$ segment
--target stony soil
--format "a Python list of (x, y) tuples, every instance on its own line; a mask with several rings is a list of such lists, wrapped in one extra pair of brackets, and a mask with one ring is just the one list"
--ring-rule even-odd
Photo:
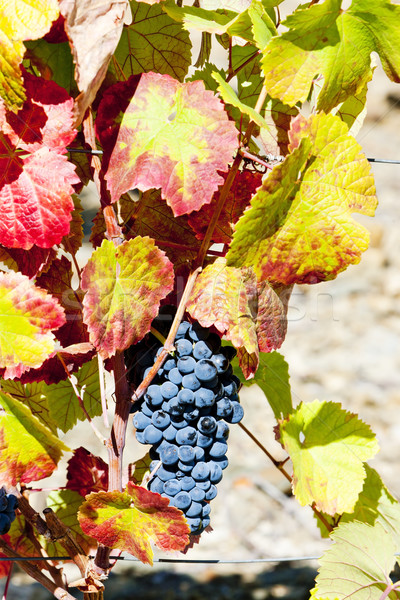
[[(369, 423), (377, 434), (382, 449), (373, 463), (392, 492), (400, 498), (400, 481), (398, 474), (400, 459), (400, 229), (400, 165), (373, 164), (380, 204), (375, 219), (361, 219), (371, 232), (371, 246), (358, 266), (351, 267), (335, 281), (310, 287), (299, 286), (294, 291), (289, 312), (289, 331), (282, 350), (289, 364), (294, 402), (322, 399), (337, 401)], [(219, 496), (213, 501), (212, 518), (213, 532), (204, 534), (200, 544), (190, 551), (186, 558), (204, 560), (243, 560), (320, 555), (328, 543), (320, 538), (312, 514), (291, 498), (287, 482), (239, 427), (232, 427), (229, 456), (231, 465), (219, 487)], [(107, 600), (135, 598), (139, 599), (192, 600), (208, 597), (234, 600), (278, 598), (298, 600), (308, 597), (318, 563), (314, 560), (300, 563), (250, 564), (156, 564), (153, 569), (139, 565), (118, 564), (107, 586)], [(400, 91), (378, 71), (370, 95), (367, 118), (358, 138), (368, 157), (400, 159)], [(245, 410), (244, 424), (259, 438), (278, 459), (283, 453), (273, 437), (273, 417), (263, 394), (251, 388), (243, 391), (242, 400)], [(16, 571), (8, 598), (44, 600), (50, 597), (40, 586), (26, 584), (26, 577)], [(81, 441), (66, 436), (66, 442), (76, 447)], [(70, 577), (78, 577), (75, 571), (67, 569)], [(94, 442), (93, 451), (99, 454), (99, 448)]]

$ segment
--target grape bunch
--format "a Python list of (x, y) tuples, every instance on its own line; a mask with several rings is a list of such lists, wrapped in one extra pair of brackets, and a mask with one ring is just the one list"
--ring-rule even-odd
[(16, 496), (12, 494), (7, 494), (6, 490), (3, 486), (0, 490), (0, 535), (4, 535), (9, 531), (11, 524), (15, 519), (15, 511), (18, 505), (18, 501)]
[[(149, 489), (168, 498), (171, 505), (183, 511), (193, 534), (200, 534), (210, 523), (210, 502), (217, 494), (216, 485), (222, 480), (222, 473), (229, 463), (226, 456), (229, 424), (239, 422), (243, 416), (243, 409), (239, 401), (238, 393), (239, 380), (232, 372), (231, 360), (236, 354), (236, 350), (229, 346), (222, 346), (219, 336), (195, 323), (185, 321), (180, 324), (174, 343), (176, 349), (173, 355), (169, 356), (148, 389), (133, 419), (137, 439), (140, 443), (153, 445), (149, 453), (153, 460), (149, 468), (154, 474), (149, 483)], [(144, 378), (163, 347), (153, 347), (142, 363), (149, 363), (146, 369), (142, 369)]]

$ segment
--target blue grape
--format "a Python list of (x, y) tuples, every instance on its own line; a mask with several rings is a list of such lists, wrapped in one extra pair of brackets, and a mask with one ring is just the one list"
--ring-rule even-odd
[(202, 340), (197, 342), (196, 342), (193, 348), (193, 357), (197, 360), (203, 359), (207, 359), (212, 357), (213, 352), (209, 344)]
[(199, 419), (198, 424), (198, 428), (201, 433), (205, 435), (211, 435), (215, 431), (217, 427), (217, 423), (214, 417), (210, 416), (204, 416)]
[(195, 448), (194, 450), (193, 446), (187, 445), (183, 445), (178, 448), (178, 454), (179, 458), (181, 461), (189, 463), (193, 461), (196, 457)]
[(190, 496), (188, 492), (184, 491), (180, 491), (174, 498), (173, 501), (173, 505), (181, 510), (186, 510), (191, 505), (192, 501)]
[(177, 332), (175, 340), (176, 339), (177, 340), (185, 337), (186, 334), (190, 327), (190, 323), (186, 322), (181, 322), (179, 326)]
[(168, 380), (178, 386), (182, 383), (182, 375), (178, 367), (173, 367), (168, 373)]
[(201, 384), (197, 377), (196, 377), (194, 373), (189, 373), (191, 374), (184, 375), (182, 379), (182, 387), (190, 390), (195, 391), (201, 388)]
[(215, 439), (219, 441), (227, 440), (230, 432), (229, 425), (225, 422), (221, 420), (217, 422), (217, 427), (215, 433)]
[(244, 415), (244, 411), (243, 408), (240, 403), (236, 401), (232, 401), (231, 403), (233, 410), (231, 414), (229, 415), (228, 419), (229, 423), (237, 423), (241, 421)]
[(210, 480), (212, 484), (216, 484), (220, 482), (222, 478), (223, 473), (222, 472), (222, 468), (215, 462), (211, 462), (210, 464), (209, 462), (210, 468)]
[(190, 528), (192, 533), (197, 533), (202, 524), (202, 522), (201, 518), (197, 517), (193, 518), (188, 518), (186, 519), (188, 524)]
[(233, 411), (233, 409), (232, 404), (228, 398), (225, 397), (220, 400), (216, 402), (216, 412), (217, 416), (226, 419), (230, 416)]
[(0, 513), (0, 533), (1, 535), (6, 534), (9, 530), (11, 526), (11, 520), (9, 516), (4, 512)]
[(213, 499), (217, 496), (217, 487), (213, 484), (211, 484), (210, 488), (206, 492), (205, 500), (210, 501)]
[(167, 469), (165, 468), (161, 465), (158, 469), (156, 473), (159, 479), (165, 482), (170, 479), (172, 479), (176, 478), (176, 473), (172, 470)]
[(199, 381), (204, 384), (210, 385), (216, 385), (218, 382), (217, 374), (217, 369), (211, 360), (207, 359), (202, 359), (197, 362), (194, 372)]
[(197, 430), (190, 426), (187, 426), (177, 432), (176, 437), (176, 441), (178, 445), (195, 445), (197, 440)]
[(144, 430), (152, 421), (152, 419), (148, 416), (141, 412), (138, 412), (133, 418), (133, 424), (136, 429), (140, 431)]
[(200, 446), (195, 446), (194, 449), (195, 457), (196, 461), (203, 461), (205, 456), (205, 452), (204, 448), (198, 447)]
[(190, 518), (196, 517), (201, 515), (202, 513), (202, 506), (203, 506), (201, 502), (192, 501), (190, 505), (186, 511), (186, 515)]
[(209, 455), (214, 458), (218, 458), (223, 456), (226, 454), (227, 448), (227, 444), (224, 442), (215, 441), (212, 445), (209, 450)]
[(168, 400), (176, 396), (179, 390), (179, 388), (175, 384), (170, 381), (166, 381), (161, 385), (160, 390), (162, 395), (164, 399)]
[(154, 409), (150, 407), (147, 403), (148, 402), (143, 402), (140, 409), (143, 414), (151, 419), (152, 415), (153, 415)]
[(209, 490), (209, 489), (211, 485), (211, 482), (208, 478), (207, 480), (201, 481), (197, 481), (195, 482), (197, 487), (205, 491)]
[(179, 480), (175, 479), (171, 479), (164, 482), (163, 486), (163, 490), (166, 494), (170, 496), (174, 496), (182, 490), (181, 482)]
[(179, 357), (177, 364), (177, 368), (182, 375), (185, 375), (194, 372), (196, 365), (197, 364), (195, 359), (191, 356), (184, 356), (180, 358)]
[(206, 388), (202, 387), (194, 392), (195, 404), (197, 408), (210, 407), (215, 403), (215, 396), (213, 390)]
[(176, 360), (172, 357), (170, 358), (168, 358), (163, 365), (163, 368), (164, 372), (170, 371), (172, 369), (176, 367)]
[(228, 358), (221, 353), (222, 354), (214, 354), (211, 358), (210, 360), (212, 361), (216, 368), (218, 373), (221, 374), (225, 372), (228, 368), (229, 364), (230, 364)]
[(202, 526), (203, 530), (207, 528), (210, 524), (210, 517), (208, 516), (204, 516), (202, 520)]
[(152, 424), (150, 424), (144, 429), (143, 433), (145, 441), (145, 443), (150, 444), (156, 444), (162, 440), (163, 436), (163, 434), (161, 430), (157, 428)]
[(193, 348), (193, 343), (188, 340), (184, 338), (182, 339), (178, 339), (175, 344), (176, 349), (176, 353), (178, 357), (187, 356), (191, 355)]
[(213, 438), (209, 436), (199, 433), (197, 437), (197, 446), (198, 446), (204, 449), (210, 447), (213, 443)]
[(170, 416), (165, 412), (161, 410), (158, 410), (154, 412), (151, 420), (154, 426), (162, 430), (167, 428), (170, 423)]
[(195, 487), (191, 489), (189, 493), (191, 497), (194, 502), (200, 502), (204, 500), (206, 492), (197, 486), (195, 486)]
[(188, 333), (189, 338), (195, 342), (202, 340), (206, 340), (209, 336), (209, 329), (204, 328), (200, 324), (195, 322), (196, 323), (192, 323), (192, 324), (188, 330), (187, 335)]
[(163, 435), (164, 439), (170, 442), (174, 441), (176, 437), (177, 429), (171, 424), (163, 431)]
[(162, 494), (164, 491), (164, 482), (160, 479), (158, 477), (154, 477), (149, 484), (149, 488), (151, 492)]
[(144, 397), (148, 404), (152, 407), (158, 407), (162, 404), (163, 400), (163, 397), (161, 391), (160, 386), (153, 384), (147, 388), (147, 391)]
[(168, 411), (171, 415), (177, 417), (182, 416), (182, 415), (184, 411), (184, 407), (180, 402), (177, 395), (169, 400), (169, 404)]
[(193, 405), (195, 401), (194, 393), (192, 390), (183, 388), (184, 389), (179, 390), (178, 395), (178, 399), (181, 404), (188, 405)]
[(211, 507), (209, 503), (205, 503), (203, 506), (202, 512), (202, 516), (204, 517), (209, 515), (211, 511)]
[(198, 408), (195, 407), (188, 410), (185, 410), (183, 414), (183, 417), (189, 422), (195, 421), (199, 416), (200, 412)]
[(182, 489), (182, 490), (187, 491), (189, 491), (195, 487), (196, 483), (193, 478), (194, 477), (188, 476), (184, 476), (180, 481)]
[(178, 463), (178, 467), (183, 473), (187, 474), (191, 473), (192, 470), (194, 465), (195, 465), (195, 461), (194, 460), (190, 461), (185, 461), (179, 460)]
[(173, 465), (178, 462), (179, 457), (178, 456), (178, 449), (176, 445), (172, 444), (167, 444), (169, 445), (165, 445), (162, 449), (160, 453), (160, 458), (163, 464), (168, 466)]
[(194, 467), (192, 471), (192, 477), (197, 481), (203, 481), (208, 479), (209, 478), (210, 470), (208, 463), (204, 462), (198, 462)]

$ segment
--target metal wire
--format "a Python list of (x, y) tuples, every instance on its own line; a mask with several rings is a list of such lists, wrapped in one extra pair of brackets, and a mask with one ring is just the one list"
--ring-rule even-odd
[[(104, 151), (100, 150), (85, 149), (73, 148), (67, 147), (67, 151), (77, 153), (84, 153), (89, 154), (102, 155)], [(389, 159), (373, 158), (366, 158), (370, 162), (378, 163), (395, 164), (400, 164), (400, 160)], [(284, 157), (280, 156), (274, 157), (276, 156), (268, 155), (268, 159), (272, 161), (282, 161)]]
[[(191, 559), (169, 558), (160, 558), (152, 560), (155, 563), (173, 563), (196, 564), (243, 564), (296, 562), (318, 560), (321, 556), (303, 556), (299, 557), (283, 557), (271, 558), (249, 559), (239, 559), (235, 560), (223, 559)], [(46, 556), (40, 556), (24, 557), (0, 557), (0, 562), (15, 561), (15, 562), (32, 561), (71, 560), (73, 559), (68, 556), (54, 556), (50, 557)], [(114, 556), (110, 556), (110, 560), (119, 560), (129, 562), (133, 562), (142, 563), (139, 559), (134, 557)], [(87, 558), (94, 559), (95, 557), (91, 555)]]

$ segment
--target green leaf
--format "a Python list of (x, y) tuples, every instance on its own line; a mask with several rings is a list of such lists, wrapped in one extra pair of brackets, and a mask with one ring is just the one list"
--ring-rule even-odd
[[(78, 420), (84, 421), (86, 416), (80, 405), (74, 389), (69, 379), (56, 384), (48, 385), (43, 385), (42, 393), (47, 398), (50, 414), (53, 421), (65, 433), (74, 427)], [(87, 412), (91, 418), (102, 414), (98, 365), (97, 357), (86, 363), (76, 373), (71, 375), (74, 379), (76, 375), (76, 386), (80, 394)]]
[(228, 103), (237, 108), (243, 113), (248, 115), (252, 121), (261, 127), (268, 129), (268, 125), (261, 115), (252, 108), (246, 105), (241, 102), (232, 88), (221, 76), (218, 72), (213, 72), (212, 75), (218, 84), (218, 91), (225, 103)]
[(277, 31), (274, 23), (268, 14), (264, 7), (264, 3), (259, 0), (253, 0), (248, 10), (248, 13), (252, 23), (252, 33), (257, 46), (260, 50), (264, 50), (264, 49), (270, 40), (272, 36), (276, 35)]
[(292, 106), (298, 101), (303, 102), (307, 99), (314, 78), (318, 75), (323, 75), (323, 85), (318, 98), (317, 109), (327, 112), (350, 97), (359, 94), (371, 77), (371, 52), (378, 52), (385, 72), (392, 81), (400, 82), (400, 50), (397, 43), (400, 33), (400, 6), (395, 6), (386, 0), (382, 0), (372, 3), (368, 0), (353, 0), (352, 5), (346, 10), (341, 10), (341, 0), (326, 0), (324, 3), (298, 9), (282, 23), (288, 27), (288, 31), (272, 39), (265, 50), (262, 63), (265, 73), (265, 84), (270, 94), (279, 98), (284, 102)]
[(43, 387), (46, 385), (42, 382), (35, 382), (23, 385), (20, 381), (12, 380), (1, 380), (0, 383), (2, 390), (28, 406), (34, 416), (35, 416), (56, 435), (57, 427), (51, 416), (48, 400), (43, 393)]
[(88, 327), (91, 341), (103, 358), (107, 358), (141, 340), (150, 329), (151, 322), (158, 313), (160, 302), (173, 288), (173, 267), (163, 251), (159, 250), (151, 238), (138, 236), (133, 239), (125, 242), (116, 248), (112, 241), (104, 240), (101, 247), (93, 253), (82, 273), (82, 289), (86, 291), (83, 302), (84, 308), (83, 313), (84, 321)]
[(152, 71), (164, 74), (168, 74), (180, 81), (184, 80), (191, 62), (191, 43), (189, 35), (177, 22), (164, 12), (162, 4), (155, 4), (151, 5), (131, 0), (132, 23), (124, 28), (117, 48), (111, 61), (110, 70), (115, 73), (118, 80), (127, 79), (132, 75)]
[(293, 491), (301, 506), (315, 502), (318, 509), (331, 515), (352, 512), (362, 489), (366, 474), (363, 462), (373, 457), (379, 449), (376, 439), (369, 426), (360, 421), (356, 415), (343, 410), (338, 403), (315, 401), (308, 403), (301, 403), (287, 421), (281, 424), (281, 442), (292, 459), (293, 465)]
[(138, 188), (143, 191), (153, 188), (161, 188), (162, 195), (177, 216), (197, 210), (204, 204), (210, 202), (214, 193), (223, 180), (218, 171), (226, 172), (238, 145), (236, 128), (224, 111), (222, 102), (209, 91), (205, 90), (202, 81), (195, 81), (182, 84), (168, 76), (154, 73), (144, 73), (141, 78), (134, 95), (118, 126), (118, 135), (111, 157), (106, 177), (113, 201), (117, 201), (122, 194), (131, 189)]
[[(64, 489), (65, 490), (54, 491), (49, 494), (47, 498), (47, 506), (53, 510), (57, 516), (71, 531), (73, 535), (82, 548), (89, 554), (95, 550), (97, 546), (96, 541), (92, 538), (83, 533), (78, 520), (78, 511), (84, 500), (82, 496), (75, 491)], [(66, 551), (62, 544), (58, 542), (42, 538), (42, 541), (49, 556), (65, 556)]]
[(260, 353), (259, 358), (259, 366), (255, 374), (254, 378), (248, 381), (243, 377), (241, 369), (238, 366), (238, 358), (234, 359), (233, 363), (235, 375), (238, 376), (243, 385), (248, 387), (256, 383), (264, 393), (270, 405), (277, 420), (285, 418), (293, 412), (291, 393), (289, 378), (288, 364), (280, 353), (274, 351), (269, 353)]
[(320, 562), (319, 574), (316, 579), (316, 586), (312, 591), (311, 598), (325, 600), (344, 600), (350, 598), (354, 600), (379, 600), (387, 597), (393, 600), (397, 599), (398, 595), (395, 589), (398, 585), (393, 584), (389, 577), (396, 561), (395, 557), (396, 547), (391, 534), (379, 522), (372, 526), (368, 524), (357, 522), (340, 524), (331, 536), (334, 543), (325, 553)]
[(153, 564), (153, 553), (150, 543), (151, 541), (164, 550), (184, 550), (189, 541), (189, 528), (181, 511), (169, 505), (168, 499), (129, 482), (125, 492), (103, 492), (91, 493), (86, 499), (80, 510), (78, 518), (83, 531), (108, 547), (126, 551), (140, 559), (144, 563)]
[[(391, 494), (387, 488), (383, 483), (378, 473), (367, 464), (365, 464), (366, 476), (362, 490), (359, 495), (356, 505), (351, 513), (343, 513), (340, 517), (340, 523), (358, 521), (371, 525), (380, 522), (387, 531), (392, 533), (398, 552), (400, 551), (400, 504)], [(324, 537), (328, 537), (329, 533), (318, 518), (317, 523)], [(335, 515), (334, 520), (336, 520), (339, 515)]]
[(58, 302), (43, 290), (36, 287), (29, 278), (18, 273), (0, 273), (0, 367), (6, 367), (5, 378), (18, 377), (29, 368), (40, 367), (44, 361), (55, 349), (54, 335), (50, 332), (60, 327), (65, 322), (64, 311)]
[(58, 44), (48, 42), (44, 39), (25, 42), (26, 50), (24, 57), (24, 63), (26, 66), (35, 67), (43, 77), (48, 76), (59, 85), (68, 91), (70, 95), (77, 95), (78, 91), (74, 78), (74, 66), (70, 46), (68, 42), (56, 43)]
[(41, 421), (32, 414), (30, 408), (8, 394), (0, 392), (0, 403), (4, 411), (0, 416), (0, 485), (14, 486), (18, 483), (27, 483), (48, 477), (55, 470), (63, 452), (69, 450)]
[(239, 220), (227, 258), (228, 266), (252, 266), (260, 280), (286, 284), (299, 283), (312, 283), (333, 279), (351, 264), (357, 264), (368, 246), (369, 232), (351, 217), (353, 212), (373, 216), (377, 203), (372, 173), (368, 162), (354, 138), (348, 134), (348, 128), (337, 116), (318, 114), (306, 119), (300, 116), (294, 121), (289, 135), (293, 151), (284, 162), (274, 167), (252, 199), (251, 206)]

